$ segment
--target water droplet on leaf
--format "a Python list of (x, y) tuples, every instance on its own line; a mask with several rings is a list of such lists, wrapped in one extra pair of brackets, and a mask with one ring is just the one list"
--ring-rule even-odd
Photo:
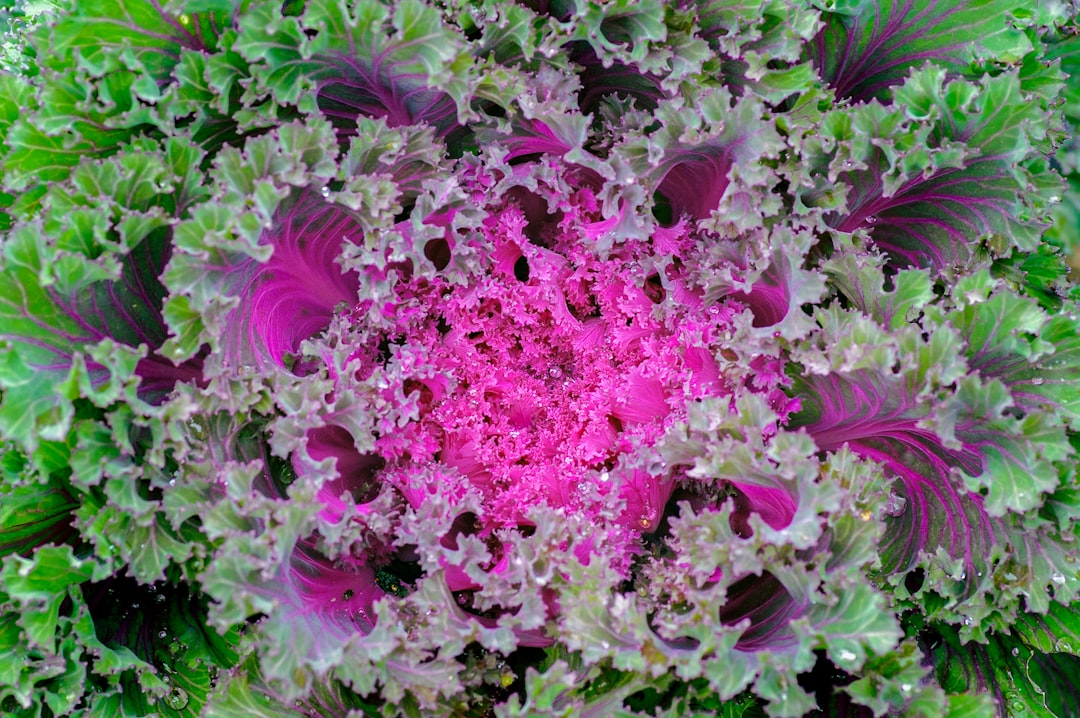
[(166, 705), (170, 708), (177, 711), (182, 710), (189, 704), (189, 697), (185, 690), (179, 687), (173, 687), (164, 699)]
[(895, 493), (890, 493), (889, 497), (884, 508), (884, 512), (886, 515), (894, 518), (903, 515), (906, 509), (907, 502), (906, 498)]
[(1056, 584), (1060, 585), (1064, 585), (1066, 583), (1066, 579), (1064, 575), (1059, 572), (1054, 572), (1051, 576), (1051, 581)]

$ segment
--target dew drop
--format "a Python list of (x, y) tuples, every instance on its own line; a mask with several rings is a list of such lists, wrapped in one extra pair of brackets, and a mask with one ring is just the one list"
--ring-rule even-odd
[(1015, 647), (1011, 649), (1011, 655), (1014, 657), (1018, 657), (1020, 652), (1019, 647)]
[(175, 487), (177, 482), (178, 481), (174, 478), (168, 481), (168, 485), (171, 487)]
[(844, 662), (853, 662), (857, 659), (857, 655), (851, 651), (845, 649), (841, 649), (837, 654), (837, 660)]
[(609, 481), (610, 475), (608, 471), (602, 471), (599, 476), (599, 481), (605, 483)]
[(1051, 576), (1051, 581), (1056, 584), (1060, 585), (1064, 585), (1066, 582), (1066, 578), (1062, 573), (1058, 572), (1054, 572)]
[(164, 699), (166, 705), (173, 710), (179, 711), (184, 709), (189, 704), (189, 697), (185, 690), (179, 687), (173, 687)]
[(878, 223), (878, 218), (873, 215), (869, 215), (864, 220), (866, 224), (871, 225)]
[(324, 186), (321, 190), (321, 193), (324, 198), (328, 198), (330, 195), (330, 191), (329, 187)]
[(563, 375), (562, 369), (557, 366), (551, 366), (548, 371), (548, 375), (553, 379), (560, 379)]
[(1031, 381), (1032, 385), (1038, 386), (1043, 384), (1045, 380), (1041, 377), (1034, 377)]
[(165, 630), (162, 630), (157, 633), (159, 639), (163, 639), (167, 638), (168, 634)]
[(901, 691), (905, 693), (909, 693), (912, 689), (912, 685), (906, 683), (901, 685)]
[(158, 603), (162, 603), (166, 602), (167, 598), (164, 594), (158, 594), (156, 595), (154, 600)]
[(886, 515), (894, 518), (903, 515), (906, 509), (907, 502), (906, 498), (895, 493), (890, 493), (889, 497), (884, 508), (884, 512)]
[(974, 622), (973, 623), (973, 619), (969, 616), (965, 616), (962, 622), (964, 626), (972, 626)]

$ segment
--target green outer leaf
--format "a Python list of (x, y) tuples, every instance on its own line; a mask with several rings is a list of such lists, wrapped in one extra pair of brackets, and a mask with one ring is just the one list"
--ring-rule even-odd
[(954, 73), (977, 74), (983, 60), (1016, 63), (1031, 50), (1031, 42), (1023, 32), (1013, 27), (1009, 19), (1017, 4), (1005, 0), (884, 0), (880, 1), (851, 3), (842, 10), (824, 15), (825, 27), (815, 41), (814, 59), (824, 80), (835, 87), (839, 96), (867, 100), (873, 97), (888, 100), (890, 86), (897, 84), (913, 69), (929, 61)]
[(835, 593), (837, 603), (830, 605), (816, 604), (809, 610), (805, 624), (801, 625), (795, 630), (819, 637), (824, 643), (829, 656), (834, 664), (843, 670), (854, 671), (862, 667), (868, 654), (883, 655), (893, 650), (901, 638), (902, 632), (895, 616), (885, 609), (884, 597), (870, 586), (860, 582), (849, 586), (838, 582), (830, 587)]
[(3, 159), (4, 178), (3, 185), (6, 190), (22, 190), (32, 182), (47, 182), (62, 179), (85, 156), (92, 154), (96, 148), (88, 141), (69, 135), (51, 137), (40, 131), (24, 117), (15, 122), (7, 133), (6, 144), (9, 149)]
[(12, 74), (0, 73), (0, 144), (6, 144), (6, 137), (9, 130), (20, 116), (24, 114), (27, 108), (33, 106), (33, 90), (31, 84), (25, 79)]
[(936, 676), (947, 692), (978, 692), (993, 698), (999, 715), (1016, 716), (1062, 717), (1072, 715), (1077, 704), (1080, 681), (1080, 658), (1070, 654), (1034, 651), (1014, 636), (1004, 635), (992, 636), (987, 644), (962, 643), (951, 627), (932, 625), (936, 634), (935, 643), (928, 646)]
[[(79, 65), (99, 76), (124, 67), (146, 71), (152, 77), (158, 79), (167, 77), (176, 63), (183, 46), (200, 46), (207, 34), (200, 32), (201, 38), (196, 37), (190, 16), (163, 12), (160, 5), (150, 0), (85, 0), (74, 5), (71, 12), (60, 14), (52, 32), (51, 52), (55, 55), (48, 61), (59, 66), (77, 51)], [(212, 26), (208, 18), (195, 18), (201, 32)], [(227, 15), (219, 12), (215, 19), (219, 26), (223, 25)]]
[(281, 702), (276, 701), (264, 693), (258, 692), (251, 687), (248, 673), (238, 670), (230, 675), (213, 694), (203, 714), (207, 718), (303, 718), (305, 714), (291, 708)]
[(17, 623), (23, 631), (29, 648), (36, 647), (48, 652), (53, 650), (57, 637), (60, 605), (67, 598), (69, 587), (101, 573), (103, 567), (90, 560), (80, 560), (75, 557), (70, 546), (44, 546), (37, 549), (31, 558), (24, 558), (12, 553), (3, 559), (3, 567), (0, 571), (0, 589), (20, 608)]
[(891, 279), (892, 291), (885, 291), (884, 284), (886, 279), (883, 273), (880, 258), (853, 252), (839, 253), (826, 262), (823, 268), (833, 286), (856, 307), (886, 329), (899, 330), (918, 319), (922, 309), (934, 299), (932, 280), (928, 272), (920, 270), (902, 270)]
[[(950, 275), (979, 261), (978, 240), (986, 240), (991, 254), (1010, 255), (1015, 248), (1027, 253), (1038, 248), (1045, 227), (1040, 223), (1060, 193), (1060, 180), (1032, 148), (1046, 139), (1051, 117), (1050, 108), (1040, 96), (1024, 94), (1020, 73), (1013, 71), (975, 81), (949, 80), (944, 70), (929, 66), (912, 74), (895, 92), (897, 104), (888, 108), (874, 103), (836, 110), (823, 117), (819, 132), (804, 139), (804, 147), (811, 169), (797, 168), (798, 182), (808, 188), (796, 192), (801, 205), (822, 212), (828, 224), (843, 233), (864, 229), (900, 265), (928, 266)], [(844, 191), (847, 206), (841, 205), (837, 182)]]
[(987, 489), (985, 507), (990, 516), (1002, 516), (1008, 511), (1027, 512), (1041, 505), (1041, 495), (1052, 491), (1058, 485), (1059, 471), (1055, 463), (1071, 455), (1073, 451), (1060, 424), (1044, 415), (1034, 413), (1017, 420), (1004, 412), (1013, 404), (1006, 386), (997, 381), (979, 382), (973, 377), (965, 377), (959, 384), (954, 403), (960, 407), (952, 410), (963, 417), (957, 421), (956, 437), (970, 445), (978, 447), (983, 459), (982, 473), (964, 480), (969, 490)]
[(20, 483), (12, 485), (5, 485), (0, 503), (0, 557), (16, 552), (25, 555), (46, 541), (54, 541), (68, 534), (72, 511), (79, 505), (76, 499), (64, 489), (46, 485)]

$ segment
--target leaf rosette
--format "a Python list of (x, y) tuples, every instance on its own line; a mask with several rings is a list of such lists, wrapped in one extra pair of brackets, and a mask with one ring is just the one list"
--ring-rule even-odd
[(1070, 715), (1076, 665), (1076, 446), (1080, 349), (1069, 268), (1072, 106), (1076, 19), (1060, 5), (940, 2), (424, 2), (126, 0), (116, 3), (8, 3), (0, 15), (23, 34), (0, 55), (0, 482), (0, 709), (7, 715), (808, 715)]

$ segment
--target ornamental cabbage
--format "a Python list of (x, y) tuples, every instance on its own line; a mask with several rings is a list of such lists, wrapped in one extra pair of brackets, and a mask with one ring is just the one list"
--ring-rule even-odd
[(394, 716), (741, 715), (1074, 716), (1080, 701), (1080, 483), (1080, 291), (1075, 283), (1080, 174), (1074, 130), (1080, 120), (1080, 18), (1063, 4), (910, 0), (905, 2), (485, 0), (134, 0), (44, 3), (15, 1), (0, 12), (9, 29), (0, 66), (0, 711), (10, 716)]

